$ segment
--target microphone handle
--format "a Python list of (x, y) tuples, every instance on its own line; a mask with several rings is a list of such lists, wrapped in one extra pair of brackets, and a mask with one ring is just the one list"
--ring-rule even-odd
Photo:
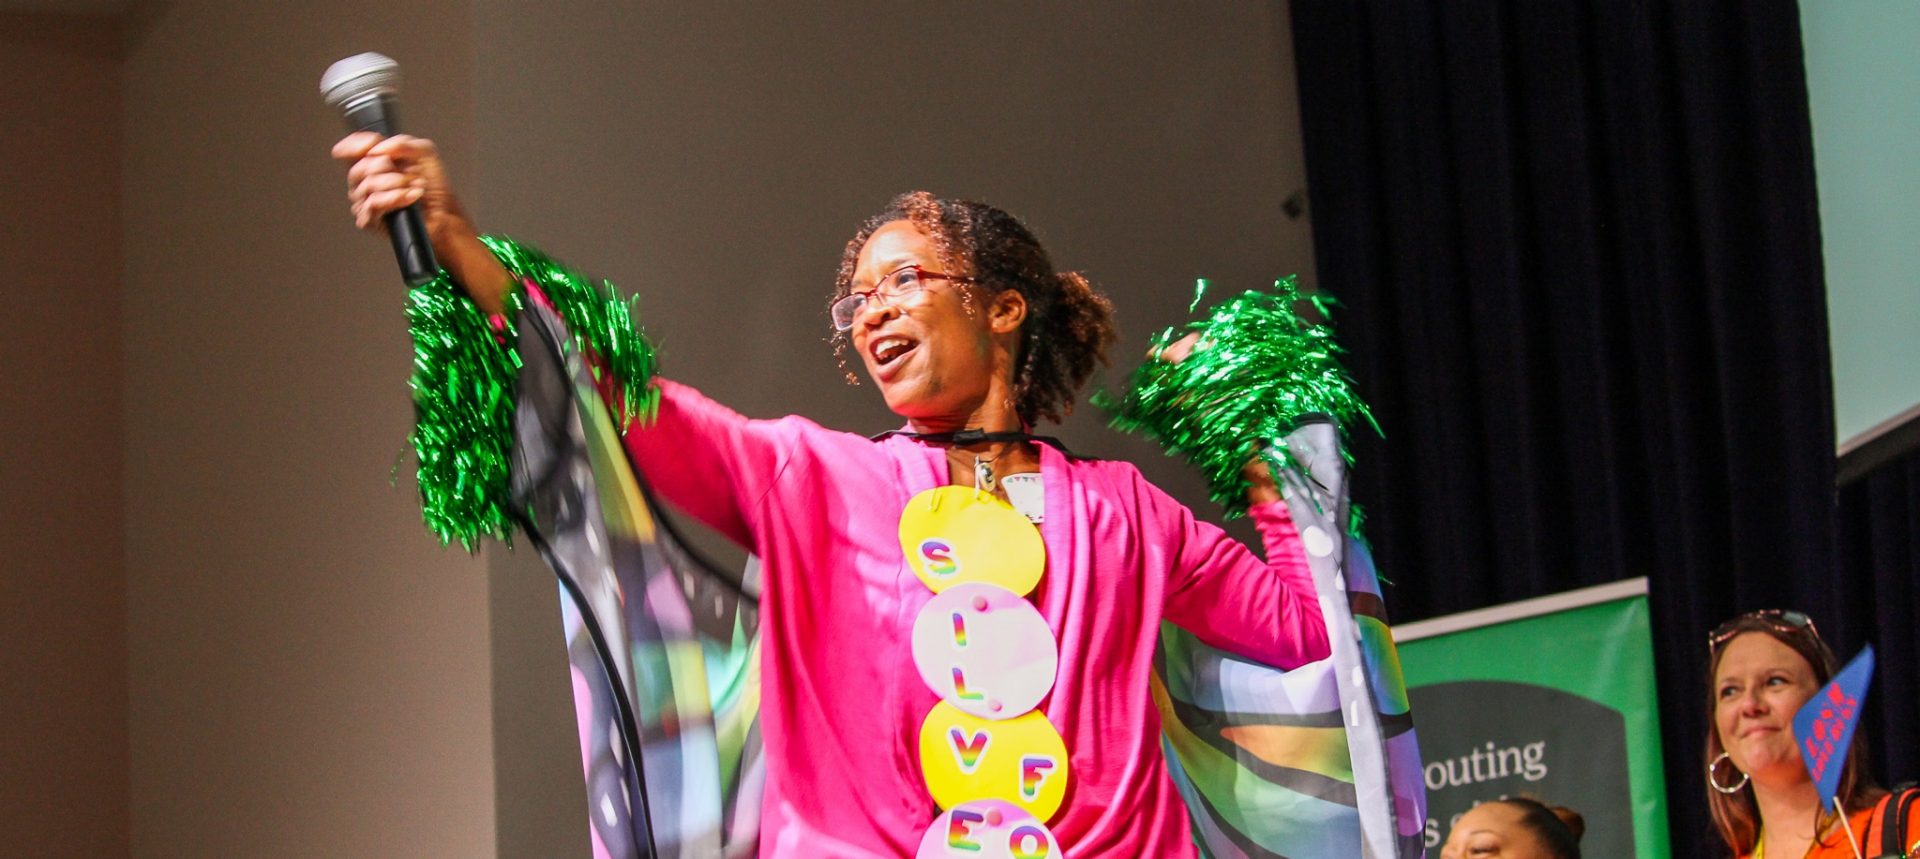
[[(434, 279), (438, 274), (439, 268), (418, 203), (383, 216), (403, 279), (408, 286), (418, 286)], [(392, 100), (384, 96), (365, 100), (344, 110), (348, 126), (353, 131), (374, 131), (386, 137), (395, 134), (398, 125), (396, 111)]]

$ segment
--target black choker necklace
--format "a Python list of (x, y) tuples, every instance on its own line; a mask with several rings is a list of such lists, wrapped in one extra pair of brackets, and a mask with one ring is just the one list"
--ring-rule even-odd
[(990, 432), (975, 427), (956, 431), (933, 433), (921, 433), (905, 430), (891, 430), (870, 436), (870, 440), (879, 441), (891, 436), (900, 436), (937, 444), (950, 444), (958, 446), (967, 446), (983, 443), (1027, 441), (1047, 444), (1070, 456), (1074, 454), (1057, 438), (1016, 431), (1000, 431)]
[[(1002, 431), (990, 432), (977, 428), (969, 428), (956, 431), (933, 433), (920, 433), (904, 430), (893, 430), (870, 436), (871, 440), (878, 441), (891, 436), (900, 436), (937, 444), (949, 444), (963, 447), (977, 444), (1003, 442), (1035, 442), (1050, 445), (1069, 457), (1074, 455), (1058, 439), (1048, 436), (1040, 436), (1018, 431)], [(997, 482), (992, 466), (993, 460), (986, 460), (975, 454), (973, 464), (975, 489), (992, 492)]]

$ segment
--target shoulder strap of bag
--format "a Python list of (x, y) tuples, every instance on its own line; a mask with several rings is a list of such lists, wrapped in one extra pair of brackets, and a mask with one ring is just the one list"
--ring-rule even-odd
[(1909, 833), (1906, 825), (1912, 809), (1920, 799), (1920, 789), (1908, 785), (1898, 788), (1879, 802), (1869, 823), (1870, 830), (1877, 828), (1881, 834), (1878, 857), (1905, 857)]

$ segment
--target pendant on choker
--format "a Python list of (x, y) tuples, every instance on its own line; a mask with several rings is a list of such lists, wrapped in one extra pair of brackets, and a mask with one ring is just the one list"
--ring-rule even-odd
[(995, 481), (992, 466), (993, 460), (984, 459), (975, 454), (974, 463), (975, 489), (985, 492), (993, 492)]

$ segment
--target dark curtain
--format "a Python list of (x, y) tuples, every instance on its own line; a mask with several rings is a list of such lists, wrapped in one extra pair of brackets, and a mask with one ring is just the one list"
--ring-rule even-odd
[(1291, 7), (1320, 287), (1344, 303), (1336, 322), (1360, 388), (1375, 408), (1386, 439), (1358, 438), (1355, 501), (1366, 508), (1396, 622), (1439, 615), (1631, 577), (1649, 577), (1675, 856), (1714, 855), (1699, 755), (1708, 718), (1704, 637), (1720, 620), (1753, 607), (1798, 607), (1814, 616), (1844, 659), (1873, 633), (1874, 611), (1839, 570), (1830, 376), (1817, 207), (1797, 5), (1791, 0), (1652, 2), (1648, 0), (1294, 0)]
[(1842, 573), (1833, 580), (1845, 630), (1861, 630), (1875, 644), (1878, 666), (1861, 731), (1876, 741), (1871, 750), (1883, 767), (1879, 773), (1883, 784), (1920, 779), (1920, 719), (1916, 719), (1916, 704), (1920, 704), (1920, 670), (1916, 670), (1916, 656), (1920, 654), (1920, 629), (1914, 621), (1920, 614), (1920, 451), (1881, 466), (1840, 491)]

